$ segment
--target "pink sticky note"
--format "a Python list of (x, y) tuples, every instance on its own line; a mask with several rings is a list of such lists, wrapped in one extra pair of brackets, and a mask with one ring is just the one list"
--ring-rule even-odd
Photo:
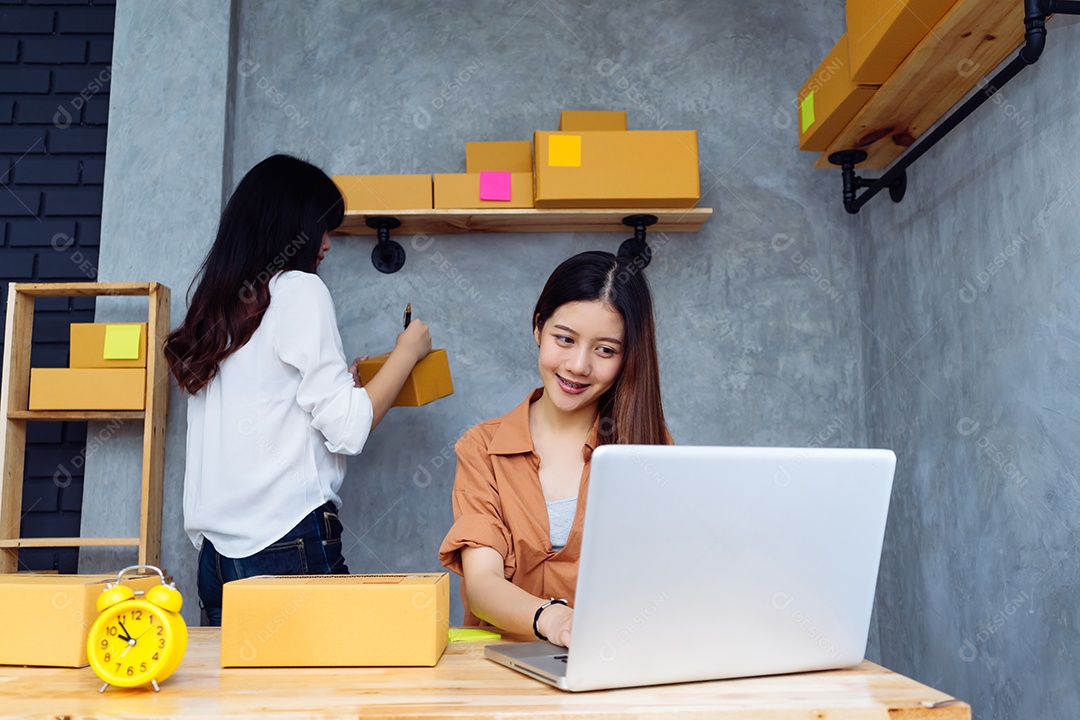
[(483, 171), (480, 174), (480, 186), (479, 190), (480, 200), (493, 201), (510, 201), (512, 197), (511, 172)]

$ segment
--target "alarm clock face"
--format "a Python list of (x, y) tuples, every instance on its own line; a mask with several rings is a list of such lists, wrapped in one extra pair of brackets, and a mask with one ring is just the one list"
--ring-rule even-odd
[(153, 680), (162, 681), (178, 666), (186, 648), (186, 627), (180, 618), (145, 600), (131, 599), (105, 609), (98, 617), (91, 629), (87, 647), (89, 663), (101, 678), (114, 686), (133, 687), (149, 683)]

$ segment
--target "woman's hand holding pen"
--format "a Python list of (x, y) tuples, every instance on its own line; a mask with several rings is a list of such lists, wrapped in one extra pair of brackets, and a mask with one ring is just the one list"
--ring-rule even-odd
[[(420, 320), (409, 322), (404, 331), (398, 335), (393, 353), (409, 363), (409, 369), (431, 352), (432, 342), (428, 326)], [(355, 359), (348, 367), (348, 371), (356, 388), (362, 387), (362, 383), (359, 373), (359, 363), (368, 359), (367, 355)]]
[(397, 337), (394, 351), (402, 351), (412, 358), (414, 363), (418, 362), (428, 355), (432, 347), (432, 340), (428, 326), (420, 320), (411, 320), (408, 325)]

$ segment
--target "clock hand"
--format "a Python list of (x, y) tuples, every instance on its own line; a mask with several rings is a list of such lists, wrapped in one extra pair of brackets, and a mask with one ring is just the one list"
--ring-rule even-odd
[(130, 643), (132, 639), (130, 636), (130, 632), (127, 630), (122, 621), (117, 621), (124, 634), (117, 636), (126, 642)]

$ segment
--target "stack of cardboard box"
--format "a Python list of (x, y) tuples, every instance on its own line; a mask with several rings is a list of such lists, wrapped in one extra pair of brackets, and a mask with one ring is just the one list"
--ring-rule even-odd
[(846, 0), (847, 31), (798, 93), (800, 150), (824, 152), (904, 61), (954, 5), (957, 0), (900, 0), (896, 2), (882, 2), (878, 0)]
[[(697, 131), (627, 131), (626, 112), (563, 110), (558, 131), (536, 131), (534, 141), (474, 142), (466, 143), (466, 173), (428, 176), (337, 176), (333, 179), (343, 191), (349, 211), (380, 212), (398, 209), (577, 208), (687, 208), (695, 206), (700, 196)], [(399, 191), (406, 181), (399, 178), (409, 178), (409, 193)]]
[(690, 208), (696, 204), (700, 196), (697, 131), (627, 131), (625, 113), (564, 111), (558, 132), (538, 131), (534, 135), (536, 151), (535, 170), (536, 208)]
[(531, 141), (466, 142), (466, 174), (434, 174), (434, 205), (435, 209), (518, 208), (534, 208), (533, 191), (533, 162)]
[(77, 323), (70, 326), (70, 368), (31, 368), (29, 410), (75, 411), (80, 410), (145, 410), (147, 351), (147, 323)]

